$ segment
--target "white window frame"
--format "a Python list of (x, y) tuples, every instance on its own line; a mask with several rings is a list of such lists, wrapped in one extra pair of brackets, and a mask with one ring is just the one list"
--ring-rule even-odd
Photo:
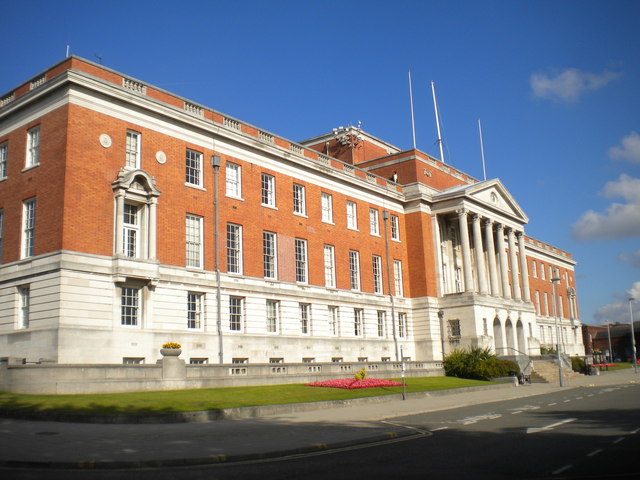
[(6, 142), (0, 143), (0, 180), (3, 180), (7, 178), (7, 169), (8, 147), (8, 141), (4, 141)]
[(386, 337), (386, 311), (379, 311), (381, 310), (377, 311), (377, 333), (379, 338), (383, 338)]
[(266, 173), (261, 173), (261, 204), (268, 207), (275, 208), (276, 206), (275, 177), (271, 175)]
[(36, 197), (28, 199), (23, 202), (22, 223), (23, 229), (22, 227), (21, 251), (22, 255), (21, 258), (28, 258), (33, 256), (35, 251), (35, 235), (36, 209)]
[(237, 296), (229, 296), (229, 332), (243, 332), (244, 316), (244, 298)]
[(32, 128), (27, 131), (27, 144), (26, 153), (25, 168), (31, 168), (39, 165), (40, 163), (39, 146), (40, 148), (40, 127), (39, 125)]
[(203, 330), (204, 326), (204, 293), (198, 292), (187, 292), (187, 329), (192, 330)]
[(267, 299), (265, 309), (266, 307), (266, 329), (267, 333), (272, 334), (278, 334), (280, 329), (279, 327), (280, 309), (280, 301)]
[(346, 204), (346, 208), (347, 228), (353, 230), (358, 230), (357, 219), (357, 205), (354, 201), (347, 200)]
[(408, 335), (407, 314), (403, 312), (399, 312), (398, 315), (398, 337), (401, 338), (406, 338)]
[(263, 272), (264, 278), (271, 279), (277, 279), (277, 235), (273, 232), (263, 231)]
[(376, 236), (380, 236), (379, 214), (377, 209), (371, 208), (369, 210), (369, 216), (370, 234)]
[(544, 315), (547, 316), (551, 316), (551, 313), (549, 309), (549, 302), (548, 293), (546, 292), (545, 291), (543, 296), (544, 306)]
[(225, 174), (226, 196), (234, 198), (242, 198), (242, 181), (241, 183), (242, 176), (241, 172), (243, 168), (239, 165), (231, 162), (226, 162), (225, 170)]
[(395, 296), (400, 297), (404, 296), (403, 286), (402, 269), (402, 264), (401, 260), (394, 260), (393, 262), (394, 280), (394, 284)]
[(18, 308), (19, 306), (18, 327), (20, 329), (24, 329), (29, 328), (30, 318), (31, 292), (30, 285), (22, 285), (17, 288), (19, 301)]
[(537, 278), (537, 262), (534, 260), (532, 260), (532, 276), (533, 278)]
[(399, 217), (396, 215), (391, 214), (390, 216), (391, 228), (391, 239), (395, 241), (400, 241), (400, 234)]
[(336, 288), (335, 265), (335, 247), (332, 245), (325, 244), (323, 248), (324, 270), (325, 286), (331, 288)]
[(4, 210), (0, 208), (0, 265), (3, 261), (3, 246), (4, 226)]
[(226, 245), (227, 273), (238, 274), (243, 274), (243, 243), (242, 226), (234, 223), (227, 223), (226, 234)]
[(379, 294), (383, 294), (383, 287), (382, 264), (382, 260), (381, 256), (377, 255), (372, 255), (372, 260), (373, 282), (373, 289), (374, 293)]
[(540, 277), (542, 280), (546, 280), (546, 274), (545, 267), (544, 263), (541, 263), (540, 266)]
[(142, 302), (142, 288), (129, 285), (124, 285), (120, 287), (120, 326), (127, 328), (136, 328), (140, 326), (142, 322), (143, 307)]
[(304, 216), (306, 215), (306, 189), (304, 185), (293, 183), (293, 210), (294, 214)]
[[(123, 234), (123, 249), (122, 254), (130, 258), (140, 258), (141, 226), (142, 207), (128, 202), (124, 202), (124, 206), (122, 223), (123, 227), (122, 236)], [(135, 223), (126, 220), (133, 218)]]
[(126, 134), (125, 149), (125, 167), (135, 169), (139, 169), (141, 164), (141, 133), (131, 130), (127, 130)]
[(185, 233), (186, 239), (185, 243), (186, 251), (186, 267), (203, 269), (203, 217), (190, 214), (187, 213), (185, 223)]
[(190, 149), (186, 149), (185, 160), (185, 185), (194, 187), (203, 188), (203, 153)]
[(322, 212), (321, 216), (323, 222), (333, 224), (333, 214), (332, 195), (323, 191), (321, 194), (321, 212)]
[(360, 291), (361, 286), (360, 279), (360, 265), (359, 252), (355, 250), (349, 250), (349, 261), (350, 283), (350, 289), (356, 291)]
[(354, 308), (354, 337), (364, 337), (364, 310), (361, 308)]
[(296, 282), (305, 284), (308, 283), (308, 265), (307, 244), (307, 240), (303, 239), (295, 238), (295, 260), (296, 278)]
[(299, 306), (300, 321), (301, 335), (311, 335), (311, 321), (310, 308), (310, 304), (306, 303), (300, 303)]
[(329, 334), (333, 336), (339, 336), (339, 307), (330, 305), (328, 308), (328, 316), (329, 330)]

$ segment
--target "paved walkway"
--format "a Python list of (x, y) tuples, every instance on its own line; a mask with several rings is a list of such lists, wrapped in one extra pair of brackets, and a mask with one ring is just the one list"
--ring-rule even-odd
[(493, 388), (477, 390), (434, 392), (428, 395), (412, 394), (405, 400), (398, 398), (358, 403), (300, 412), (291, 407), (263, 416), (252, 418), (228, 419), (204, 423), (142, 424), (95, 424), (7, 419), (0, 419), (0, 465), (63, 468), (108, 468), (146, 466), (188, 465), (265, 458), (350, 446), (414, 435), (413, 431), (384, 422), (385, 418), (435, 411), (525, 397), (585, 386), (613, 385), (640, 381), (640, 375), (636, 375), (629, 369), (571, 380), (570, 384), (562, 388), (555, 384), (537, 384), (521, 386), (504, 385)]

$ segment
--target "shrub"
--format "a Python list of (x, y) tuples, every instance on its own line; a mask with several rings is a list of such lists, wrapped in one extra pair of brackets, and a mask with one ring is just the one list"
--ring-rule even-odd
[(364, 380), (367, 376), (367, 372), (365, 368), (362, 368), (355, 373), (354, 378), (357, 380)]
[(506, 376), (513, 372), (517, 373), (521, 370), (516, 362), (499, 359), (493, 354), (489, 348), (473, 347), (467, 350), (455, 350), (445, 357), (444, 363), (445, 375), (468, 379), (489, 380), (493, 378)]
[(581, 373), (585, 373), (586, 371), (586, 364), (583, 358), (577, 357), (571, 357), (571, 360), (572, 370)]

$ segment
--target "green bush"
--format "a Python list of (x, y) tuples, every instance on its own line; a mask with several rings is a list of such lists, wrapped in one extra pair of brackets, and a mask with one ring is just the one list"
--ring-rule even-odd
[(362, 368), (355, 373), (354, 378), (357, 380), (364, 380), (367, 376), (367, 372), (365, 368)]
[(585, 373), (587, 368), (586, 369), (586, 364), (583, 358), (577, 357), (571, 357), (571, 360), (572, 370), (581, 373)]
[(461, 378), (483, 380), (490, 380), (494, 378), (506, 376), (513, 372), (518, 373), (520, 370), (516, 362), (499, 359), (491, 352), (490, 348), (485, 348), (473, 347), (466, 350), (455, 350), (445, 357), (444, 363), (445, 375)]

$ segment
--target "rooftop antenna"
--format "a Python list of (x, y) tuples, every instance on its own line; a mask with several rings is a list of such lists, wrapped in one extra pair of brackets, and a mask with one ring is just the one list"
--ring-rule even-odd
[(408, 73), (409, 87), (410, 98), (411, 116), (412, 131), (413, 143), (413, 147), (414, 151), (417, 147), (416, 146), (415, 119), (414, 118), (414, 110), (412, 90), (412, 86), (411, 73), (409, 69)]
[(438, 143), (441, 161), (443, 164), (446, 163), (444, 158), (442, 138), (441, 137), (440, 124), (437, 105), (436, 98), (435, 89), (435, 85), (433, 81), (431, 81), (431, 85), (433, 98), (437, 129), (438, 137)]
[(66, 49), (66, 57), (68, 57), (69, 56), (70, 46), (71, 45), (67, 44)]
[(485, 159), (483, 141), (482, 131), (480, 118), (478, 118), (478, 124), (480, 141), (481, 153), (482, 160), (483, 174), (484, 182), (487, 178), (486, 174)]

